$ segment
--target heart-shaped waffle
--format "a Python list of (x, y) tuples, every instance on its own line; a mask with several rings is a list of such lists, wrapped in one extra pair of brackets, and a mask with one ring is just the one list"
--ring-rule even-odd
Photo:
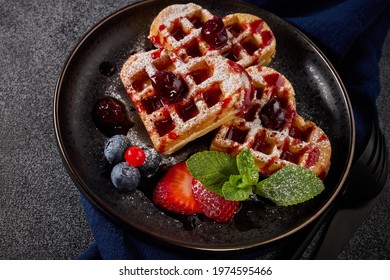
[(247, 113), (225, 124), (219, 129), (212, 142), (210, 149), (236, 155), (244, 149), (250, 149), (261, 174), (265, 176), (269, 176), (284, 166), (290, 164), (295, 164), (310, 169), (322, 179), (326, 176), (330, 166), (331, 144), (326, 134), (313, 122), (304, 120), (296, 111), (295, 96), (294, 90), (291, 84), (283, 75), (268, 67), (253, 66), (246, 69), (252, 79), (255, 90), (255, 97), (250, 108)]
[[(211, 40), (206, 38), (202, 35), (202, 31), (208, 23), (208, 21), (218, 19), (207, 10), (196, 4), (190, 3), (188, 4), (179, 4), (168, 6), (159, 13), (151, 25), (149, 37), (155, 46), (164, 48), (172, 51), (184, 60), (205, 55), (214, 55), (218, 54), (228, 58), (237, 63), (245, 68), (252, 65), (267, 65), (275, 55), (276, 49), (276, 43), (275, 38), (271, 30), (265, 21), (258, 17), (250, 14), (239, 13), (228, 15), (222, 18), (224, 28), (217, 34), (222, 34), (222, 38), (226, 37), (226, 42), (221, 45), (215, 46), (215, 38), (211, 35)], [(212, 24), (212, 29), (219, 28)]]
[[(193, 58), (184, 62), (173, 53), (165, 49), (158, 49), (147, 52), (143, 52), (132, 55), (125, 63), (120, 73), (120, 77), (142, 120), (157, 151), (164, 154), (171, 154), (179, 149), (189, 142), (205, 134), (240, 115), (249, 107), (253, 97), (253, 87), (249, 76), (241, 66), (221, 56), (205, 56)], [(159, 92), (158, 86), (152, 82), (162, 73), (171, 73), (169, 77), (176, 77), (175, 82), (182, 83), (181, 87), (183, 91), (178, 98), (170, 100)]]

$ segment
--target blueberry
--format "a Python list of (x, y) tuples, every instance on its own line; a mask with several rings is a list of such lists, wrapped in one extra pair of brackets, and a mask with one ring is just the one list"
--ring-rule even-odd
[(115, 135), (109, 139), (106, 144), (104, 149), (104, 153), (105, 157), (109, 163), (114, 164), (124, 161), (124, 154), (126, 150), (130, 145), (130, 141), (129, 140), (126, 136), (122, 135)]
[(129, 165), (125, 162), (121, 162), (114, 166), (111, 172), (111, 180), (114, 186), (119, 189), (128, 191), (133, 190), (137, 188), (140, 182), (141, 177), (140, 173), (138, 169)]
[(154, 148), (147, 146), (140, 147), (144, 150), (146, 158), (144, 164), (138, 167), (139, 170), (141, 174), (141, 176), (146, 177), (150, 177), (156, 173), (160, 165), (160, 163), (162, 159), (160, 155)]

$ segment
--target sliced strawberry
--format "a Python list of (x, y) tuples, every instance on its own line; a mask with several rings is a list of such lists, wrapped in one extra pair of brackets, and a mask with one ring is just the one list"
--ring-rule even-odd
[(168, 211), (180, 214), (185, 214), (187, 215), (199, 213), (199, 209), (198, 205), (193, 196), (192, 189), (192, 182), (193, 178), (190, 173), (185, 162), (181, 162), (171, 167), (161, 180), (158, 183), (154, 191), (152, 199), (155, 204)]
[(238, 210), (240, 206), (240, 202), (236, 201), (228, 201), (223, 197), (210, 191), (203, 186), (197, 179), (193, 179), (193, 185), (192, 189), (195, 200), (197, 201), (200, 209), (200, 212), (217, 222), (223, 223), (231, 221)]

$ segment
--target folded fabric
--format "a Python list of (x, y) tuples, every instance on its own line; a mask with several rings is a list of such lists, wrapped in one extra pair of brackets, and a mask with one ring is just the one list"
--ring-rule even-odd
[[(327, 0), (311, 1), (261, 0), (259, 1), (243, 1), (263, 8), (281, 17), (305, 33), (325, 53), (340, 75), (349, 95), (353, 108), (357, 133), (356, 138), (357, 142), (355, 154), (359, 155), (367, 140), (367, 128), (372, 120), (378, 121), (376, 105), (376, 100), (380, 92), (379, 65), (383, 43), (390, 26), (390, 0)], [(95, 240), (94, 244), (78, 257), (78, 259), (217, 259), (222, 256), (217, 253), (198, 252), (166, 245), (129, 231), (125, 231), (103, 215), (81, 194), (81, 202)], [(224, 254), (223, 258), (241, 259), (260, 258), (266, 256), (273, 256), (271, 251), (278, 248), (273, 248), (259, 252), (234, 253)]]

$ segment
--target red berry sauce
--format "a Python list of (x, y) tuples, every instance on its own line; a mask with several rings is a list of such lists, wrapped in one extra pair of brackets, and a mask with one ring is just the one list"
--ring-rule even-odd
[(201, 18), (196, 16), (194, 16), (188, 20), (190, 20), (190, 21), (196, 29), (201, 28), (203, 26), (203, 22)]
[(273, 144), (268, 141), (267, 141), (265, 133), (265, 131), (263, 131), (256, 135), (256, 136), (252, 146), (252, 149), (268, 155), (272, 153), (274, 146)]
[(170, 33), (174, 37), (176, 41), (179, 41), (183, 39), (186, 35), (182, 27), (178, 21), (176, 21)]
[(190, 75), (193, 79), (197, 85), (208, 79), (210, 76), (211, 78), (211, 72), (209, 68), (200, 68), (202, 69), (198, 69), (191, 72)]
[(193, 100), (191, 100), (191, 101), (185, 104), (176, 104), (175, 107), (178, 114), (181, 119), (186, 122), (187, 121), (192, 118), (196, 116), (199, 112)]
[(213, 106), (219, 102), (221, 98), (222, 93), (221, 89), (217, 86), (215, 86), (202, 93), (203, 100), (204, 100), (209, 108)]
[(159, 97), (153, 96), (154, 97), (147, 98), (142, 100), (141, 102), (143, 109), (147, 112), (145, 113), (150, 114), (157, 110), (163, 106), (163, 103)]
[(159, 121), (157, 121), (155, 122), (155, 126), (157, 130), (157, 131), (160, 136), (161, 137), (173, 130), (175, 127), (175, 125), (170, 117), (167, 118)]
[(241, 32), (243, 31), (239, 23), (234, 23), (234, 24), (227, 26), (226, 25), (226, 29), (235, 37), (238, 37)]
[(231, 140), (233, 141), (241, 144), (245, 142), (246, 137), (248, 133), (248, 130), (244, 130), (234, 127), (230, 127), (226, 135), (226, 139)]
[(241, 42), (242, 47), (244, 48), (249, 55), (253, 55), (255, 51), (257, 51), (259, 48), (259, 46), (254, 39), (255, 38), (249, 38)]

